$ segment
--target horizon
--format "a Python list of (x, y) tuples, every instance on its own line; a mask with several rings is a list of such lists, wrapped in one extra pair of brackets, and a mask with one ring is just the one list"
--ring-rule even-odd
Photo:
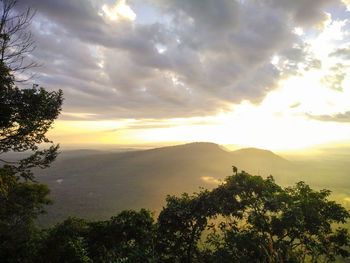
[(162, 142), (134, 144), (97, 144), (99, 143), (91, 144), (68, 144), (60, 145), (60, 150), (63, 151), (88, 150), (107, 151), (127, 151), (131, 150), (134, 151), (143, 150), (147, 150), (166, 147), (186, 145), (186, 144), (205, 143), (210, 143), (215, 144), (227, 151), (231, 152), (243, 149), (253, 149), (264, 150), (269, 151), (276, 154), (288, 159), (300, 159), (317, 158), (326, 157), (330, 158), (329, 154), (334, 155), (334, 154), (339, 155), (349, 155), (350, 147), (350, 142), (340, 142), (332, 144), (326, 144), (318, 145), (301, 150), (284, 151), (280, 151), (266, 148), (262, 148), (250, 146), (238, 145), (228, 145), (218, 144), (214, 142), (202, 141), (194, 141), (192, 142)]

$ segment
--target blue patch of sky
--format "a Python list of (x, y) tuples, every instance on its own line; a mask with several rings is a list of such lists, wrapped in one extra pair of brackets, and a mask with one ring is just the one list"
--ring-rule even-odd
[[(341, 21), (348, 20), (344, 26), (342, 31), (346, 31), (349, 32), (349, 34), (344, 34), (344, 39), (340, 40), (337, 40), (331, 41), (335, 44), (340, 45), (346, 43), (350, 41), (350, 14), (346, 7), (343, 3), (339, 3), (335, 4), (330, 4), (325, 10), (325, 12), (331, 15), (331, 19), (334, 21)], [(312, 28), (304, 32), (305, 34), (300, 37), (304, 40), (313, 39), (317, 37), (320, 33), (320, 30), (316, 28)]]
[(146, 4), (145, 1), (141, 0), (127, 0), (127, 3), (137, 15), (135, 22), (141, 24), (155, 24), (153, 23), (169, 24), (171, 20), (171, 18), (168, 14), (164, 13), (159, 9), (153, 6)]
[(331, 14), (333, 20), (342, 20), (349, 19), (350, 17), (350, 13), (347, 9), (344, 3), (338, 3), (334, 4), (330, 4), (324, 11), (330, 14)]
[(326, 10), (326, 12), (331, 14), (331, 17), (333, 21), (346, 21), (345, 25), (343, 26), (342, 30), (345, 34), (344, 33), (344, 38), (341, 40), (337, 40), (331, 41), (334, 43), (338, 45), (346, 44), (349, 43), (350, 39), (350, 12), (349, 12), (344, 4), (334, 4), (329, 6)]

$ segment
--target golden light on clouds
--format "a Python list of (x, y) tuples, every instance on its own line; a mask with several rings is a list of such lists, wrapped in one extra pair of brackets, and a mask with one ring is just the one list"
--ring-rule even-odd
[[(332, 7), (320, 10), (316, 8), (317, 4), (307, 6), (311, 15), (315, 15), (316, 22), (311, 29), (306, 16), (297, 17), (301, 22), (276, 28), (277, 32), (267, 37), (265, 33), (252, 45), (244, 46), (245, 41), (252, 41), (244, 34), (260, 36), (260, 23), (249, 23), (251, 16), (243, 17), (231, 39), (232, 46), (227, 46), (226, 30), (231, 33), (231, 26), (221, 28), (226, 22), (235, 25), (236, 21), (227, 17), (221, 20), (208, 9), (205, 17), (189, 8), (183, 8), (185, 16), (189, 21), (171, 20), (173, 16), (164, 10), (183, 9), (173, 1), (168, 2), (173, 8), (163, 9), (136, 1), (116, 0), (115, 5), (106, 2), (95, 11), (108, 20), (121, 20), (126, 23), (104, 23), (115, 40), (113, 49), (101, 44), (89, 48), (97, 62), (97, 77), (93, 78), (86, 93), (97, 98), (97, 107), (89, 108), (91, 101), (78, 108), (82, 112), (74, 112), (76, 108), (67, 108), (51, 133), (53, 140), (65, 143), (125, 144), (206, 141), (227, 145), (233, 144), (245, 147), (256, 147), (278, 151), (303, 149), (317, 145), (350, 140), (350, 122), (344, 119), (350, 113), (350, 65), (348, 55), (350, 25), (344, 5), (342, 13)], [(251, 50), (262, 48), (261, 61), (251, 57)], [(250, 68), (260, 68), (260, 64), (266, 64), (266, 77)], [(249, 14), (251, 6), (241, 0), (241, 7)], [(210, 27), (206, 27), (206, 22), (218, 26), (218, 33)], [(286, 14), (295, 14), (289, 9), (295, 6), (287, 4)], [(259, 22), (269, 23), (268, 15)], [(350, 8), (350, 0), (341, 1)], [(138, 22), (128, 27), (136, 18), (136, 9)], [(193, 42), (186, 38), (194, 34)], [(277, 37), (287, 37), (286, 43)], [(286, 17), (281, 15), (281, 19), (276, 21), (283, 22)], [(167, 24), (179, 23), (177, 28)], [(249, 80), (250, 74), (258, 79)], [(275, 41), (270, 43), (271, 37), (276, 37)], [(130, 48), (130, 42), (138, 44)], [(265, 45), (276, 45), (266, 49)], [(259, 105), (248, 102), (259, 101)], [(198, 41), (198, 48), (192, 44)], [(266, 84), (259, 86), (266, 78)], [(237, 14), (228, 12), (227, 16)], [(173, 118), (180, 115), (184, 118)], [(203, 81), (207, 77), (208, 84)], [(226, 46), (229, 53), (225, 54)]]
[(128, 123), (132, 123), (134, 120), (112, 121), (77, 121), (59, 120), (55, 122), (54, 129), (50, 130), (49, 137), (64, 144), (124, 144), (141, 143), (141, 140), (139, 132), (125, 129), (124, 128)]
[(89, 119), (89, 118), (97, 116), (97, 114), (91, 113), (84, 113), (68, 112), (62, 112), (62, 116), (69, 117), (71, 117), (83, 119)]
[(134, 20), (136, 19), (136, 15), (129, 5), (127, 5), (126, 0), (120, 0), (115, 6), (111, 8), (106, 4), (102, 6), (102, 10), (105, 15), (107, 15), (108, 18), (112, 20), (116, 20), (120, 18), (125, 18), (133, 21)]

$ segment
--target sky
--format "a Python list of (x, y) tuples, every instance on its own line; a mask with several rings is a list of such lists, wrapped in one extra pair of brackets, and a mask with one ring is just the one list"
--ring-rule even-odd
[(244, 147), (255, 147), (279, 151), (302, 151), (311, 147), (335, 143), (350, 144), (350, 0), (344, 0), (117, 0), (27, 0), (20, 2), (19, 8), (31, 7), (37, 10), (30, 29), (36, 42), (36, 48), (30, 57), (42, 66), (31, 70), (36, 73), (35, 82), (49, 90), (63, 89), (65, 99), (62, 113), (50, 133), (50, 137), (61, 144), (106, 144), (125, 145), (153, 143), (204, 141)]

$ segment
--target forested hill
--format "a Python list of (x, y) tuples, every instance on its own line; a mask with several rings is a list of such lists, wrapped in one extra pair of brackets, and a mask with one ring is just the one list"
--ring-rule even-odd
[(40, 218), (40, 222), (44, 224), (61, 221), (70, 215), (93, 219), (98, 218), (107, 218), (114, 213), (123, 209), (137, 209), (142, 207), (158, 211), (163, 206), (166, 194), (179, 194), (183, 192), (191, 192), (198, 191), (200, 186), (207, 188), (211, 188), (217, 185), (219, 181), (230, 175), (234, 164), (240, 169), (256, 174), (269, 175), (274, 171), (281, 175), (282, 171), (289, 168), (289, 162), (270, 152), (257, 149), (249, 149), (230, 152), (213, 143), (193, 143), (185, 145), (166, 147), (140, 151), (131, 151), (118, 153), (87, 150), (71, 151), (63, 152), (59, 158), (49, 169), (38, 171), (38, 177), (41, 182), (48, 184), (51, 191), (51, 197), (54, 201), (54, 205), (48, 208), (49, 212), (47, 216)]
[(328, 163), (324, 161), (303, 163), (287, 160), (269, 151), (252, 148), (243, 149), (231, 152), (216, 144), (210, 143), (191, 143), (189, 144), (138, 151), (114, 152), (87, 150), (66, 151), (62, 153), (56, 162), (48, 169), (37, 171), (39, 182), (47, 183), (51, 191), (51, 197), (54, 201), (54, 205), (48, 208), (49, 214), (40, 218), (39, 222), (44, 225), (62, 220), (71, 215), (92, 219), (108, 218), (119, 210), (145, 208), (158, 212), (164, 204), (166, 195), (198, 191), (199, 187), (210, 188), (217, 186), (220, 181), (232, 174), (232, 165), (249, 173), (264, 176), (273, 175), (277, 183), (284, 185), (291, 185), (302, 179), (318, 189), (323, 188), (331, 189), (337, 196), (340, 202), (348, 196), (349, 187), (344, 179), (347, 175), (349, 170), (347, 164), (336, 162)]

